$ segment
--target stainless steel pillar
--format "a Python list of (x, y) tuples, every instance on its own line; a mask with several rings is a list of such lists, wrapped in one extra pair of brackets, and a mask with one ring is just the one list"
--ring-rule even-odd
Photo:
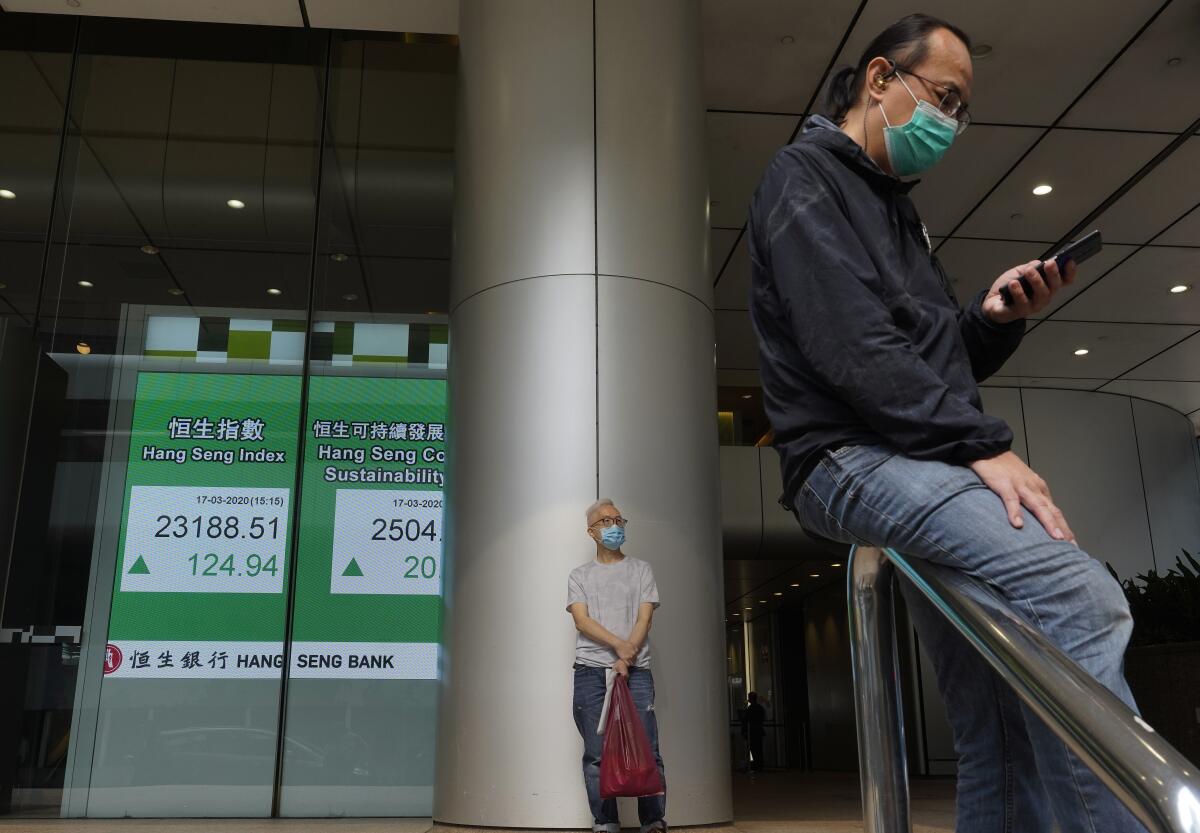
[(865, 831), (869, 833), (911, 833), (907, 771), (892, 595), (893, 567), (879, 548), (856, 547), (851, 552), (847, 567), (850, 638), (858, 731), (859, 764)]
[(663, 601), (651, 635), (661, 738), (667, 769), (669, 819), (674, 826), (725, 822), (731, 818), (723, 627), (713, 322), (709, 276), (699, 6), (692, 0), (462, 0), (450, 387), (451, 426), (446, 637), (434, 816), (440, 823), (515, 828), (590, 827), (571, 706), (574, 631), (565, 608), (567, 574), (594, 555), (582, 512), (597, 496), (610, 496), (631, 520), (626, 551), (654, 565)]

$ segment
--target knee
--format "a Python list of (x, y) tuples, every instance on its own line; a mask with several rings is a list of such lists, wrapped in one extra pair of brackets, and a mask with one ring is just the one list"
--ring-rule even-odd
[(1124, 590), (1118, 581), (1109, 574), (1106, 568), (1096, 562), (1093, 590), (1096, 613), (1107, 626), (1110, 631), (1123, 637), (1122, 644), (1126, 643), (1132, 632), (1133, 621), (1129, 605)]

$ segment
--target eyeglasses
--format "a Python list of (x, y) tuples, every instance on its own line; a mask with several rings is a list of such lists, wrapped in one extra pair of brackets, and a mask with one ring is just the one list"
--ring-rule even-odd
[(610, 528), (615, 525), (621, 528), (625, 528), (628, 522), (626, 518), (619, 516), (613, 517), (604, 517), (599, 519), (591, 525), (594, 526), (599, 526), (603, 528)]
[(955, 119), (958, 123), (956, 130), (956, 135), (963, 133), (970, 124), (970, 116), (967, 105), (963, 102), (959, 93), (955, 90), (911, 71), (904, 67), (893, 64), (893, 72), (901, 72), (918, 79), (928, 85), (937, 89), (942, 95), (938, 108), (944, 115)]

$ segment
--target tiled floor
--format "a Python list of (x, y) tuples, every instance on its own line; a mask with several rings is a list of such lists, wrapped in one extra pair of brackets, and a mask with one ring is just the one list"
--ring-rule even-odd
[[(733, 776), (735, 827), (742, 833), (855, 833), (862, 830), (858, 777), (850, 774), (779, 772), (752, 776), (741, 774)], [(171, 820), (144, 819), (140, 820), (0, 820), (0, 833), (193, 833), (381, 833), (426, 833), (432, 825), (428, 819), (381, 820), (377, 819)], [(911, 786), (914, 833), (946, 833), (954, 827), (953, 782), (947, 779), (915, 779)]]

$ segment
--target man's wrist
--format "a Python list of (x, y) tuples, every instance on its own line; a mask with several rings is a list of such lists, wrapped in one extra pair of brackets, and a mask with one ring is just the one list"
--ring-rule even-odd
[(998, 331), (1005, 332), (1023, 328), (1025, 323), (1025, 317), (1014, 316), (1010, 317), (1007, 312), (1001, 313), (1006, 320), (996, 320), (983, 304), (989, 296), (986, 291), (979, 294), (972, 305), (974, 311), (981, 320), (988, 326)]

